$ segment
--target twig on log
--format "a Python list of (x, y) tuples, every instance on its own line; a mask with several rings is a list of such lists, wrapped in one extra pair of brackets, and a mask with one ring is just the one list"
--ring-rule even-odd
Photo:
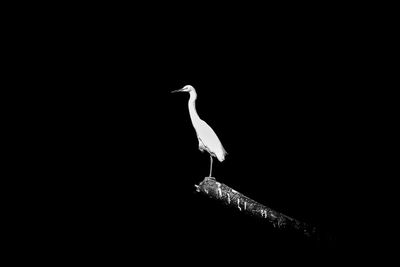
[(262, 218), (273, 224), (274, 227), (282, 228), (291, 227), (302, 232), (309, 237), (316, 233), (316, 228), (273, 210), (249, 198), (226, 185), (218, 182), (213, 177), (205, 177), (203, 181), (198, 185), (196, 185), (196, 191), (207, 195), (212, 198), (223, 202), (225, 205), (237, 208), (238, 210), (247, 214)]

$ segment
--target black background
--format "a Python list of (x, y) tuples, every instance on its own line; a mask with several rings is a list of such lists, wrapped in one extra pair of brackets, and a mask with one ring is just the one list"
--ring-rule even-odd
[[(88, 153), (79, 156), (83, 168), (89, 170), (83, 177), (85, 188), (81, 193), (88, 196), (85, 218), (89, 210), (90, 231), (105, 231), (106, 240), (115, 240), (119, 245), (139, 242), (150, 251), (161, 251), (171, 258), (174, 251), (196, 257), (203, 251), (232, 252), (236, 257), (246, 259), (249, 254), (262, 255), (267, 251), (306, 251), (312, 254), (319, 250), (335, 251), (339, 224), (343, 223), (344, 195), (347, 185), (352, 182), (352, 171), (348, 168), (356, 161), (354, 129), (357, 119), (352, 103), (354, 95), (349, 92), (348, 77), (338, 60), (315, 51), (306, 50), (307, 57), (297, 56), (283, 49), (277, 50), (271, 55), (259, 52), (237, 59), (234, 53), (222, 49), (204, 57), (202, 53), (192, 58), (172, 59), (164, 65), (151, 67), (137, 86), (135, 75), (119, 84), (113, 82), (128, 74), (114, 73), (109, 85), (93, 90), (83, 105), (90, 101), (83, 120), (79, 115), (84, 138), (77, 132), (79, 142), (77, 150)], [(169, 93), (187, 84), (193, 85), (198, 92), (197, 112), (215, 130), (229, 154), (223, 163), (214, 161), (214, 175), (219, 181), (280, 212), (317, 226), (322, 232), (321, 241), (309, 240), (296, 233), (281, 231), (264, 222), (242, 216), (237, 210), (229, 210), (195, 193), (195, 185), (208, 175), (209, 157), (198, 150), (196, 136), (191, 124), (187, 107), (188, 95)], [(87, 168), (87, 162), (93, 167)]]
[[(353, 26), (339, 24), (338, 20), (323, 20), (324, 14), (314, 19), (298, 18), (290, 20), (252, 16), (243, 23), (241, 19), (204, 25), (191, 16), (165, 25), (162, 20), (152, 24), (126, 16), (113, 16), (112, 23), (104, 18), (79, 24), (67, 34), (55, 35), (42, 48), (48, 56), (44, 62), (41, 85), (51, 90), (43, 94), (46, 131), (42, 137), (51, 143), (46, 155), (47, 172), (53, 177), (56, 172), (61, 178), (51, 183), (53, 197), (61, 199), (62, 205), (56, 205), (59, 216), (50, 222), (58, 222), (55, 231), (66, 236), (72, 248), (95, 257), (128, 258), (143, 254), (148, 261), (160, 259), (173, 262), (185, 259), (227, 261), (245, 260), (268, 261), (275, 258), (284, 262), (301, 255), (310, 260), (321, 254), (334, 258), (349, 227), (349, 202), (354, 192), (352, 188), (358, 182), (356, 172), (367, 165), (360, 158), (364, 136), (360, 129), (368, 112), (363, 108), (368, 91), (358, 81), (369, 82), (363, 66), (368, 60), (358, 37), (360, 31)], [(306, 238), (298, 233), (277, 229), (261, 220), (244, 216), (237, 210), (228, 209), (196, 193), (195, 186), (209, 173), (209, 156), (199, 151), (196, 137), (187, 109), (188, 94), (170, 94), (187, 84), (194, 86), (198, 93), (197, 107), (198, 115), (214, 129), (228, 153), (225, 162), (214, 161), (213, 175), (220, 181), (251, 198), (279, 212), (316, 226), (321, 232), (318, 240)], [(72, 25), (57, 25), (55, 32), (66, 32)], [(31, 115), (37, 121), (36, 128), (43, 116)]]

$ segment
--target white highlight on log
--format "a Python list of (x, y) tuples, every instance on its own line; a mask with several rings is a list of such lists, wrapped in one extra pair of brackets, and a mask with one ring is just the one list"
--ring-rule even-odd
[(239, 193), (233, 189), (231, 191), (234, 193)]
[(273, 218), (277, 218), (272, 212), (271, 215)]
[(237, 202), (239, 210), (241, 211), (240, 202), (239, 198), (238, 200), (237, 198)]
[(228, 198), (228, 202), (230, 205), (230, 197), (229, 193), (227, 193)]
[(262, 208), (261, 212), (261, 216), (265, 218), (269, 217), (268, 216), (268, 211), (267, 210), (263, 210)]
[(205, 193), (208, 194), (208, 190), (206, 189), (204, 189)]
[(218, 182), (216, 183), (218, 188), (217, 191), (218, 189), (218, 194), (221, 199), (222, 196), (222, 191), (220, 186), (222, 185)]

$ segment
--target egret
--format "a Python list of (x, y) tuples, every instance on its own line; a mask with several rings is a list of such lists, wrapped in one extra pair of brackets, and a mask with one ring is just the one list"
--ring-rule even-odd
[(216, 157), (220, 162), (224, 161), (225, 157), (227, 153), (213, 129), (204, 121), (199, 117), (196, 110), (195, 103), (197, 96), (196, 91), (192, 85), (187, 85), (182, 88), (177, 90), (172, 91), (171, 93), (180, 92), (189, 92), (190, 96), (188, 103), (189, 113), (191, 120), (192, 124), (194, 128), (199, 142), (198, 147), (201, 152), (207, 151), (210, 155), (210, 173), (209, 177), (212, 178), (212, 171), (213, 157)]

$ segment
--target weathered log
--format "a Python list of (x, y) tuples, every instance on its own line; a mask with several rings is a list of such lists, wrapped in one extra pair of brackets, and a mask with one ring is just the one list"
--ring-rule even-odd
[(261, 218), (273, 224), (274, 227), (282, 228), (286, 228), (292, 227), (292, 228), (302, 232), (309, 237), (316, 234), (316, 228), (306, 223), (302, 222), (278, 212), (270, 208), (255, 201), (222, 183), (217, 182), (215, 178), (211, 177), (205, 177), (203, 181), (198, 185), (196, 185), (196, 191), (204, 194), (212, 198), (223, 202), (225, 205), (237, 208), (238, 210), (247, 214)]

